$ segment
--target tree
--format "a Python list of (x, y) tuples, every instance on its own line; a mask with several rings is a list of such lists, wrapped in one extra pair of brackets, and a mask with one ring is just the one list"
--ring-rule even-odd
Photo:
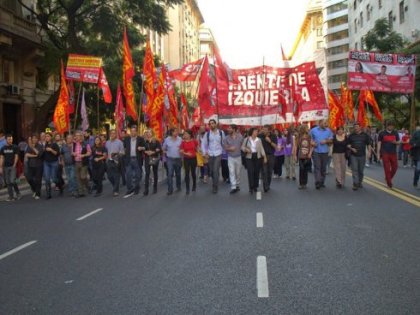
[[(420, 45), (414, 46), (410, 45), (403, 37), (401, 34), (397, 33), (391, 29), (388, 21), (385, 17), (376, 21), (373, 29), (368, 32), (364, 38), (364, 44), (367, 51), (377, 51), (383, 53), (395, 53), (420, 54)], [(382, 93), (376, 93), (378, 96), (378, 100), (384, 111), (384, 117), (394, 120), (398, 127), (409, 127), (411, 114), (410, 108), (407, 104), (411, 105), (412, 95), (406, 95)], [(418, 67), (416, 73), (416, 91), (419, 92), (419, 71)], [(406, 102), (402, 101), (405, 97)]]
[[(58, 74), (60, 58), (65, 60), (69, 53), (89, 54), (103, 57), (105, 71), (112, 90), (115, 91), (117, 82), (121, 80), (121, 46), (123, 30), (126, 26), (132, 50), (133, 59), (136, 65), (142, 56), (138, 47), (145, 39), (139, 29), (147, 29), (153, 30), (160, 34), (165, 34), (170, 31), (170, 25), (166, 13), (167, 8), (174, 5), (181, 4), (183, 0), (74, 0), (38, 0), (36, 9), (27, 6), (23, 0), (17, 0), (21, 5), (31, 12), (38, 22), (41, 34), (46, 37), (46, 55), (39, 69), (39, 78), (44, 80), (53, 74)], [(38, 130), (46, 126), (53, 110), (57, 97), (56, 92), (41, 108), (37, 114), (34, 129)], [(45, 82), (39, 82), (38, 86), (42, 87)]]

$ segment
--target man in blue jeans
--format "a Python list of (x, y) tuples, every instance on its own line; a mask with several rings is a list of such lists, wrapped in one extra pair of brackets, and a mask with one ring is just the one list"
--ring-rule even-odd
[(125, 150), (126, 181), (127, 187), (127, 192), (124, 197), (127, 198), (139, 193), (140, 187), (140, 182), (142, 177), (143, 155), (145, 148), (145, 143), (144, 138), (138, 136), (137, 127), (138, 126), (134, 125), (130, 129), (130, 136), (125, 138), (123, 142)]
[(66, 138), (66, 143), (61, 148), (60, 162), (64, 167), (68, 183), (68, 189), (70, 194), (75, 197), (77, 195), (78, 189), (76, 181), (75, 170), (75, 163), (73, 155), (72, 156), (74, 142), (73, 135), (69, 134)]
[(167, 195), (172, 195), (173, 191), (173, 176), (175, 173), (177, 191), (181, 191), (181, 172), (182, 162), (181, 158), (180, 147), (182, 140), (178, 135), (178, 130), (175, 128), (171, 128), (169, 134), (169, 136), (165, 139), (162, 147), (163, 151), (166, 155), (167, 159), (166, 163), (168, 168), (168, 180), (167, 178), (168, 190)]
[(325, 179), (327, 166), (329, 159), (328, 157), (329, 147), (332, 143), (333, 139), (333, 134), (331, 130), (327, 126), (326, 120), (320, 120), (318, 126), (313, 128), (311, 131), (311, 137), (315, 144), (313, 155), (314, 166), (315, 176), (315, 185), (316, 189), (319, 189), (325, 187)]

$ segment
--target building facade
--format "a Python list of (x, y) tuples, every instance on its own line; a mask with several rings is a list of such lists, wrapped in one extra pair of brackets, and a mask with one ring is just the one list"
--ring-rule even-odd
[(375, 21), (381, 18), (386, 18), (392, 30), (403, 35), (406, 40), (410, 42), (418, 41), (420, 38), (420, 20), (418, 15), (420, 11), (420, 1), (416, 0), (397, 0), (393, 1), (381, 0), (352, 0), (349, 4), (348, 13), (349, 19), (350, 49), (360, 50), (364, 50), (363, 37), (374, 27)]
[[(42, 40), (37, 31), (37, 27), (34, 17), (15, 0), (0, 0), (0, 129), (13, 134), (16, 140), (29, 135), (32, 131), (32, 125), (37, 111), (48, 98), (49, 94), (43, 92), (37, 88), (37, 68), (44, 54)], [(34, 5), (30, 1), (26, 1), (26, 5)]]
[(199, 37), (200, 25), (204, 23), (204, 19), (199, 8), (196, 0), (187, 0), (182, 4), (168, 8), (167, 12), (169, 21), (171, 25), (172, 29), (163, 39), (164, 47), (164, 56), (163, 60), (168, 64), (170, 69), (175, 69), (180, 67), (184, 64), (199, 59), (200, 55), (200, 42)]
[(203, 24), (200, 27), (199, 33), (200, 47), (200, 58), (202, 58), (206, 56), (207, 55), (212, 55), (213, 53), (212, 49), (213, 45), (217, 45), (211, 30), (207, 25)]
[(293, 63), (298, 64), (306, 62), (314, 61), (316, 65), (321, 82), (325, 90), (327, 89), (327, 77), (325, 52), (324, 47), (323, 24), (322, 0), (311, 0), (308, 5), (306, 11), (300, 30), (290, 53), (289, 56), (293, 61)]
[(349, 39), (348, 4), (348, 0), (323, 0), (323, 29), (325, 46), (327, 70), (328, 86), (330, 90), (338, 91), (342, 82), (347, 82), (347, 76), (348, 56), (349, 48)]

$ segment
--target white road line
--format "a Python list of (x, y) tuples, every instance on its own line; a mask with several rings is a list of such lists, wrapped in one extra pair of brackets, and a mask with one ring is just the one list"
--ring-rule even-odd
[(34, 240), (19, 246), (1, 255), (0, 256), (0, 260), (4, 259), (5, 258), (22, 250), (25, 248), (30, 246), (38, 242), (35, 240)]
[(261, 200), (262, 199), (262, 195), (261, 191), (257, 191), (256, 194), (256, 200)]
[(257, 228), (263, 228), (264, 225), (263, 220), (263, 213), (260, 213), (260, 212), (256, 214), (256, 222)]
[(76, 219), (78, 221), (84, 220), (85, 219), (90, 216), (95, 214), (103, 210), (103, 208), (99, 208), (83, 216)]
[(259, 298), (268, 298), (269, 296), (268, 280), (267, 267), (266, 257), (264, 256), (258, 256), (257, 259), (257, 293)]

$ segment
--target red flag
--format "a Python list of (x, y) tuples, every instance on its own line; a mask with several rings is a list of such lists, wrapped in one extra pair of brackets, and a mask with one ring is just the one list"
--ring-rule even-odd
[(132, 79), (135, 73), (134, 68), (127, 36), (126, 30), (125, 28), (123, 35), (123, 84), (122, 88), (126, 103), (126, 109), (127, 115), (129, 115), (133, 120), (137, 120), (138, 116), (135, 101), (134, 90), (133, 86)]
[(181, 129), (185, 130), (188, 129), (189, 129), (189, 116), (187, 108), (187, 105), (185, 105), (182, 107), (181, 118)]
[(209, 65), (207, 55), (204, 60), (199, 82), (198, 103), (200, 107), (209, 108), (211, 105), (210, 95), (209, 84)]
[(297, 124), (300, 118), (300, 117), (302, 110), (301, 106), (302, 104), (302, 98), (300, 94), (297, 91), (295, 80), (291, 75), (290, 77), (291, 82), (290, 89), (291, 93), (290, 94), (291, 101), (293, 106), (292, 107), (292, 111), (295, 119), (295, 123)]
[(181, 81), (195, 81), (198, 74), (199, 73), (204, 61), (204, 57), (200, 59), (183, 65), (182, 68), (174, 70), (169, 72), (169, 76), (174, 79)]
[(73, 80), (69, 80), (67, 81), (67, 85), (69, 96), (69, 105), (68, 110), (69, 114), (73, 114), (75, 110), (76, 104), (76, 98), (74, 84)]
[(181, 104), (184, 106), (182, 107), (187, 107), (188, 105), (186, 98), (184, 94), (184, 93), (181, 92), (180, 99), (181, 97)]
[(361, 90), (359, 96), (359, 103), (357, 121), (362, 128), (366, 127), (369, 125), (370, 125), (369, 119), (366, 112), (365, 103), (366, 96), (365, 95), (366, 90)]
[(114, 120), (115, 120), (118, 138), (122, 137), (121, 136), (122, 131), (124, 122), (124, 107), (121, 90), (120, 85), (118, 82), (117, 90), (116, 103), (114, 115)]
[(166, 68), (163, 70), (165, 71), (164, 75), (165, 81), (165, 91), (169, 105), (169, 107), (167, 111), (168, 123), (168, 124), (170, 128), (174, 128), (178, 127), (178, 106), (176, 98), (175, 91), (174, 87), (172, 83), (172, 79), (168, 76), (166, 72)]
[(103, 96), (104, 98), (104, 102), (110, 104), (108, 103), (112, 103), (112, 96), (110, 88), (104, 71), (102, 67), (101, 66), (98, 83), (98, 87), (102, 89)]
[(150, 43), (151, 42), (147, 41), (146, 46), (144, 59), (143, 64), (143, 73), (145, 77), (144, 82), (144, 88), (147, 99), (146, 111), (149, 115), (149, 108), (152, 104), (155, 92), (154, 87), (155, 83), (157, 79), (156, 74), (156, 69), (154, 63), (153, 53), (151, 49)]
[(64, 132), (68, 131), (70, 127), (69, 112), (69, 96), (68, 89), (66, 83), (63, 63), (61, 60), (61, 78), (60, 91), (58, 99), (53, 116), (53, 120), (55, 128), (59, 134), (63, 134)]
[(333, 91), (329, 90), (328, 92), (329, 114), (329, 124), (330, 128), (335, 130), (338, 126), (339, 127), (344, 125), (344, 120), (343, 111), (338, 98), (336, 94)]
[(383, 118), (378, 104), (375, 98), (374, 94), (371, 90), (367, 90), (364, 94), (365, 98), (364, 101), (372, 106), (372, 107), (374, 114), (378, 120), (382, 122), (383, 120)]
[(202, 113), (200, 106), (197, 106), (194, 111), (192, 115), (192, 122), (195, 127), (200, 127), (204, 122), (203, 116)]
[(213, 51), (215, 59), (214, 62), (214, 68), (215, 78), (217, 89), (217, 105), (223, 106), (228, 104), (229, 81), (233, 80), (232, 71), (226, 67), (222, 60), (219, 52), (216, 46), (213, 44)]

